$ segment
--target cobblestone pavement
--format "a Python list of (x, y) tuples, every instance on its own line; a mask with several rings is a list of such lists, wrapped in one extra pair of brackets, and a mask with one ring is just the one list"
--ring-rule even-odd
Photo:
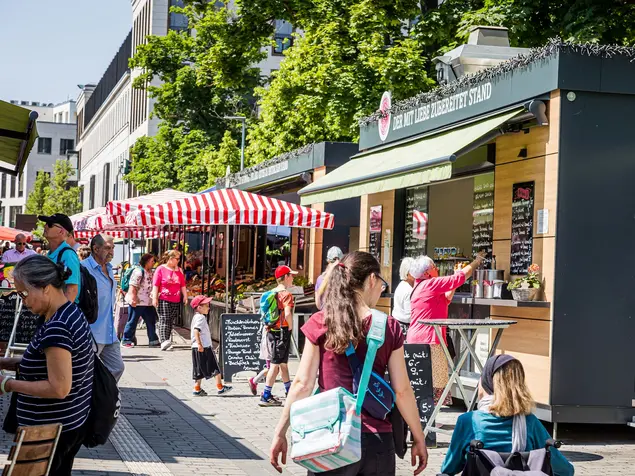
[[(123, 397), (123, 416), (107, 445), (91, 450), (82, 448), (76, 460), (74, 474), (88, 476), (133, 474), (156, 475), (264, 475), (278, 474), (269, 466), (266, 456), (272, 432), (281, 412), (280, 408), (260, 408), (244, 380), (235, 379), (233, 392), (223, 397), (217, 397), (211, 381), (204, 385), (211, 397), (193, 397), (191, 393), (191, 355), (188, 345), (181, 345), (168, 353), (142, 346), (131, 349), (122, 349), (127, 369), (121, 382)], [(635, 431), (626, 427), (578, 426), (561, 426), (559, 437), (566, 443), (563, 449), (574, 465), (578, 475), (635, 475)], [(430, 450), (429, 468), (423, 474), (433, 476), (438, 472), (446, 451), (448, 439), (440, 435), (438, 448)], [(11, 438), (2, 433), (0, 437), (0, 464), (6, 460)], [(458, 413), (442, 412), (442, 422), (450, 429)], [(398, 475), (413, 474), (407, 462), (398, 460)], [(283, 474), (307, 474), (300, 467), (290, 464)], [(9, 405), (5, 396), (0, 401), (3, 413)], [(282, 386), (279, 382), (273, 393), (282, 394)], [(141, 334), (140, 345), (144, 342)]]

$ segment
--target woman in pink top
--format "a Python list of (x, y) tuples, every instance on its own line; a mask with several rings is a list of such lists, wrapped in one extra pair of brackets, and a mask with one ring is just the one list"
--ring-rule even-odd
[[(415, 279), (416, 283), (411, 296), (411, 319), (406, 341), (410, 343), (429, 344), (430, 348), (433, 372), (432, 376), (434, 393), (434, 400), (435, 406), (449, 380), (447, 360), (433, 327), (425, 324), (428, 319), (448, 319), (448, 308), (456, 289), (461, 286), (477, 267), (481, 265), (483, 258), (480, 254), (472, 263), (453, 275), (445, 277), (439, 277), (438, 270), (433, 260), (427, 256), (421, 256), (411, 265), (410, 273)], [(452, 402), (450, 394), (442, 404), (448, 405)], [(447, 345), (446, 328), (442, 327), (442, 334)]]
[(174, 319), (178, 316), (181, 299), (187, 301), (187, 290), (185, 286), (185, 277), (178, 265), (181, 255), (180, 251), (173, 250), (168, 253), (166, 264), (159, 266), (154, 274), (153, 281), (153, 305), (157, 308), (158, 318), (158, 323), (157, 328), (159, 340), (161, 341), (161, 350), (167, 350), (171, 349), (172, 345), (171, 337)]

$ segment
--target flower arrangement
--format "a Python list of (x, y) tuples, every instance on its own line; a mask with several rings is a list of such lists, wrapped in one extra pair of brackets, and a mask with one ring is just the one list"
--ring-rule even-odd
[(541, 282), (539, 276), (540, 267), (536, 264), (531, 264), (533, 265), (529, 266), (527, 275), (517, 278), (508, 285), (508, 290), (519, 289), (537, 289), (541, 287)]

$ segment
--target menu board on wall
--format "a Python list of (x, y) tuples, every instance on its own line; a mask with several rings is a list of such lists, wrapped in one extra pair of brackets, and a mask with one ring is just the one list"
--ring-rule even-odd
[(535, 182), (525, 182), (513, 185), (511, 225), (511, 247), (510, 270), (510, 275), (522, 275), (527, 274), (528, 269), (532, 262), (533, 240), (534, 198), (534, 194)]
[(370, 221), (369, 252), (380, 262), (381, 246), (382, 218), (382, 205), (370, 207)]
[(404, 256), (409, 257), (415, 257), (426, 254), (426, 250), (428, 219), (428, 186), (423, 186), (414, 188), (408, 189), (406, 195), (406, 212)]
[(490, 268), (492, 256), (494, 208), (494, 173), (476, 176), (474, 179), (473, 222), (472, 235), (472, 251), (473, 255), (485, 250), (487, 256), (484, 263), (484, 268)]

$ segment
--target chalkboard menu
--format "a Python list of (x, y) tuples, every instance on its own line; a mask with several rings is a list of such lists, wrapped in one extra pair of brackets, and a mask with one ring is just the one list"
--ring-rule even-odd
[[(432, 379), (432, 369), (430, 349), (429, 345), (425, 344), (404, 344), (404, 354), (410, 383), (414, 391), (421, 423), (424, 429), (434, 409), (434, 405)], [(426, 441), (434, 440), (435, 432), (430, 432)]]
[(369, 252), (380, 262), (381, 245), (382, 223), (382, 205), (370, 207), (370, 213), (369, 230), (370, 234), (369, 239)]
[(224, 380), (231, 382), (234, 374), (243, 371), (260, 371), (265, 363), (259, 359), (261, 336), (261, 319), (259, 314), (221, 314), (221, 354)]
[(428, 204), (428, 186), (424, 186), (407, 189), (406, 194), (406, 214), (404, 252), (404, 256), (409, 257), (415, 257), (426, 254), (427, 230)]
[[(16, 292), (7, 292), (0, 295), (0, 342), (8, 342), (10, 338), (14, 323), (15, 315), (20, 299)], [(23, 306), (20, 314), (16, 331), (16, 337), (14, 343), (21, 344), (28, 344), (34, 335), (38, 326), (39, 316), (32, 313), (25, 307)]]
[(532, 262), (533, 240), (534, 194), (535, 182), (526, 182), (513, 185), (511, 224), (511, 247), (510, 270), (510, 275), (522, 275), (527, 274), (528, 269)]
[(472, 251), (473, 256), (482, 251), (486, 251), (486, 258), (484, 262), (484, 267), (489, 269), (491, 262), (492, 256), (494, 208), (494, 178), (493, 174), (486, 174), (474, 177), (473, 223), (472, 230)]

